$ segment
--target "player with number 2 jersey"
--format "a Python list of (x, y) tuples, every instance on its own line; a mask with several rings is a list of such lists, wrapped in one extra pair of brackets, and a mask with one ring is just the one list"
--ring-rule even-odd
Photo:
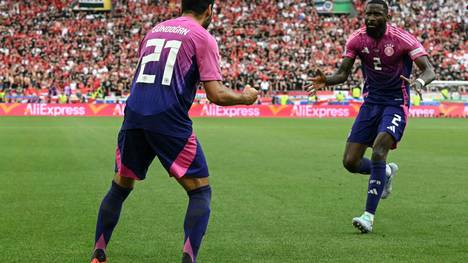
[[(386, 22), (390, 19), (387, 2), (381, 0), (371, 0), (367, 2), (365, 13), (365, 26), (353, 33), (348, 39), (342, 64), (336, 73), (330, 76), (325, 76), (321, 71), (317, 70), (318, 76), (312, 79), (314, 83), (308, 87), (309, 92), (313, 93), (326, 86), (339, 84), (345, 82), (351, 71), (355, 60), (358, 56), (362, 63), (362, 70), (365, 82), (363, 91), (364, 101), (348, 138), (342, 164), (348, 171), (353, 173), (370, 174), (365, 211), (362, 216), (353, 218), (352, 224), (364, 234), (373, 231), (374, 216), (380, 199), (388, 197), (392, 190), (392, 181), (399, 167), (394, 163), (386, 163), (387, 156), (390, 149), (396, 148), (396, 144), (401, 140), (406, 125), (410, 103), (410, 86), (418, 92), (435, 78), (433, 68), (428, 59), (428, 55), (424, 48), (414, 36), (402, 29), (392, 26)], [(413, 83), (409, 83), (414, 61), (422, 73)], [(371, 160), (364, 157), (365, 152), (368, 147), (372, 147), (372, 155)]]

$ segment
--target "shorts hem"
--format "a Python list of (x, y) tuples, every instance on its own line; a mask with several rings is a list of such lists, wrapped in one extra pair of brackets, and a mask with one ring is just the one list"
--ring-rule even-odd
[(125, 177), (126, 178), (135, 180), (140, 181), (144, 180), (146, 178), (138, 178), (140, 177), (130, 175), (117, 172), (116, 173), (117, 175), (121, 177)]
[(359, 141), (353, 140), (348, 139), (347, 142), (348, 143), (355, 143), (365, 145), (369, 147), (372, 147), (372, 143)]

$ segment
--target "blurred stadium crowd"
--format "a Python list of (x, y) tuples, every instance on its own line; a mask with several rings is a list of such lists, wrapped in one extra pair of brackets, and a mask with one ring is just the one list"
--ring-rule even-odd
[[(159, 22), (179, 15), (178, 1), (138, 1), (122, 0), (114, 1), (114, 10), (104, 13), (90, 13), (71, 11), (71, 0), (38, 0), (32, 1), (0, 0), (0, 93), (0, 101), (15, 98), (8, 101), (53, 102), (83, 101), (108, 96), (127, 96), (137, 61), (137, 53), (139, 42), (147, 31)], [(301, 90), (312, 74), (315, 67), (320, 67), (327, 73), (333, 72), (339, 63), (347, 37), (363, 24), (364, 1), (353, 1), (359, 15), (353, 18), (346, 16), (324, 16), (317, 13), (312, 0), (233, 0), (229, 1), (217, 1), (215, 16), (209, 31), (218, 39), (222, 60), (221, 65), (225, 84), (237, 90), (247, 84), (264, 89), (267, 94), (284, 91)], [(468, 80), (468, 43), (466, 7), (462, 0), (436, 0), (432, 1), (416, 0), (390, 1), (392, 12), (392, 22), (416, 35), (430, 54), (440, 80)], [(357, 62), (355, 72), (346, 86), (357, 86), (362, 81)]]

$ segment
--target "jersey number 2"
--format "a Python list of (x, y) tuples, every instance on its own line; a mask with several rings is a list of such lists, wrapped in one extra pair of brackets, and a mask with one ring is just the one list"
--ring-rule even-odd
[(394, 118), (392, 120), (392, 124), (398, 127), (400, 122), (402, 121), (402, 117), (400, 115), (396, 114), (394, 114)]
[(377, 70), (381, 71), (382, 69), (381, 65), (381, 61), (379, 57), (375, 57), (373, 58), (374, 62), (374, 69)]
[(169, 48), (171, 49), (167, 58), (162, 80), (162, 85), (170, 85), (171, 83), (175, 62), (181, 45), (181, 41), (171, 40), (166, 43), (166, 39), (151, 39), (147, 41), (146, 48), (153, 46), (155, 47), (153, 53), (152, 53), (141, 58), (140, 65), (140, 71), (138, 75), (136, 83), (143, 83), (154, 84), (156, 75), (144, 74), (145, 67), (147, 63), (160, 61), (161, 53), (164, 48)]

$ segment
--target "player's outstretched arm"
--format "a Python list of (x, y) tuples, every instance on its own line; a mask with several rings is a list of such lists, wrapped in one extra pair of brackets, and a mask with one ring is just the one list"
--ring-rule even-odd
[(325, 76), (323, 72), (319, 68), (317, 71), (317, 76), (312, 79), (312, 84), (306, 87), (310, 95), (315, 95), (318, 90), (322, 89), (327, 86), (333, 85), (340, 84), (346, 81), (350, 74), (355, 61), (355, 58), (344, 57), (342, 63), (339, 68), (337, 72), (330, 76)]
[(244, 89), (242, 93), (236, 93), (231, 89), (226, 87), (219, 81), (208, 81), (203, 83), (207, 96), (208, 100), (213, 103), (220, 106), (245, 105), (250, 105), (254, 103), (257, 99), (258, 95), (258, 91), (248, 85)]
[(436, 76), (434, 70), (434, 69), (428, 58), (428, 56), (421, 56), (414, 61), (418, 67), (422, 72), (415, 81), (411, 81), (411, 80), (403, 76), (400, 76), (400, 78), (408, 83), (409, 83), (411, 88), (415, 89), (415, 90), (421, 98), (422, 97), (422, 93), (421, 92), (422, 88), (433, 81), (434, 80)]

